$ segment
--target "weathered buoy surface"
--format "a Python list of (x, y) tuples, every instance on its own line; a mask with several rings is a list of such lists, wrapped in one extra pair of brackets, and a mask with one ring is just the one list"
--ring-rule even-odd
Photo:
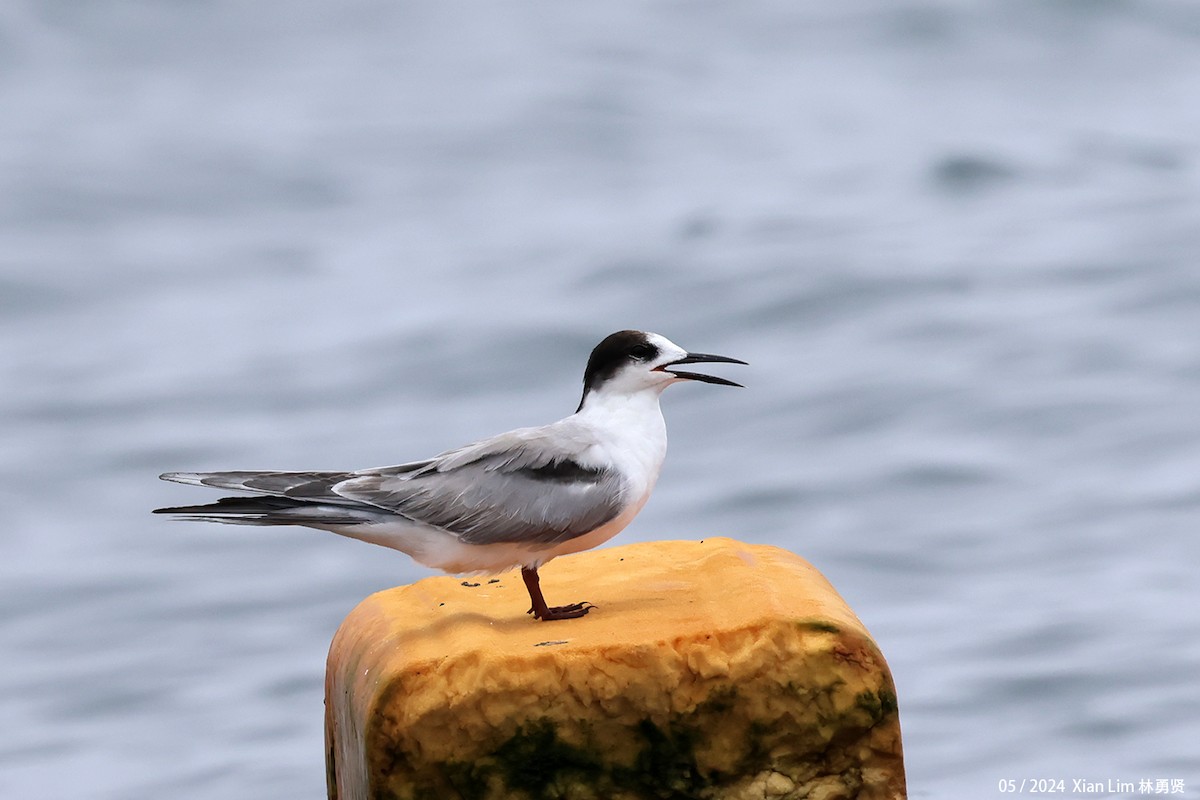
[(884, 659), (863, 625), (823, 576), (803, 559), (778, 548), (712, 538), (627, 545), (560, 558), (541, 570), (543, 589), (551, 605), (587, 600), (597, 606), (584, 618), (540, 623), (524, 613), (530, 601), (517, 571), (496, 579), (435, 577), (372, 595), (353, 610), (336, 633), (329, 655), (326, 684), (326, 735), (329, 796), (341, 800), (497, 800), (504, 798), (591, 800), (791, 798), (889, 800), (906, 797), (900, 731), (893, 681)]

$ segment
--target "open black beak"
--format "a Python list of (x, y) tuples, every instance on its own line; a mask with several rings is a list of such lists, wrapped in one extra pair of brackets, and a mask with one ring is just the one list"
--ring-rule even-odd
[(717, 355), (698, 353), (688, 353), (685, 357), (661, 366), (656, 369), (676, 376), (680, 378), (699, 381), (714, 384), (745, 388), (741, 384), (722, 378), (685, 371), (680, 371), (666, 368), (682, 364), (703, 363), (707, 362), (740, 364), (744, 365), (748, 363), (738, 359)]

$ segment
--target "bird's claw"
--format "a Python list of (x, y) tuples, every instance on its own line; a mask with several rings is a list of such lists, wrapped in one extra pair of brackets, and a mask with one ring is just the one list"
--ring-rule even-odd
[(589, 610), (597, 606), (586, 601), (563, 606), (549, 607), (540, 615), (534, 608), (529, 609), (526, 613), (534, 615), (535, 619), (539, 619), (543, 621), (549, 621), (578, 618), (585, 616)]

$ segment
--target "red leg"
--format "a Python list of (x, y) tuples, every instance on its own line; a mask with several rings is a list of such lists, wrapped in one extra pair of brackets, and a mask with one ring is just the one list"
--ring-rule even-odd
[(529, 612), (537, 619), (547, 621), (576, 618), (584, 616), (593, 606), (587, 602), (575, 603), (567, 606), (549, 607), (546, 602), (541, 591), (539, 578), (536, 567), (522, 567), (521, 574), (531, 598), (532, 606)]

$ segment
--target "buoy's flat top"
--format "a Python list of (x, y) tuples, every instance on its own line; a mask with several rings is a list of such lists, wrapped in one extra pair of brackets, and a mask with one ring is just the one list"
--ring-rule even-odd
[(596, 607), (584, 618), (541, 623), (524, 613), (530, 602), (518, 571), (491, 578), (434, 577), (372, 595), (347, 620), (370, 625), (372, 636), (412, 664), (476, 650), (491, 655), (530, 653), (530, 648), (551, 647), (580, 651), (629, 647), (662, 640), (691, 639), (776, 619), (830, 626), (869, 637), (863, 625), (829, 583), (814, 567), (794, 554), (773, 546), (749, 545), (727, 538), (709, 538), (702, 540), (641, 543), (592, 551), (557, 559), (540, 569), (542, 589), (551, 606), (587, 600)]

